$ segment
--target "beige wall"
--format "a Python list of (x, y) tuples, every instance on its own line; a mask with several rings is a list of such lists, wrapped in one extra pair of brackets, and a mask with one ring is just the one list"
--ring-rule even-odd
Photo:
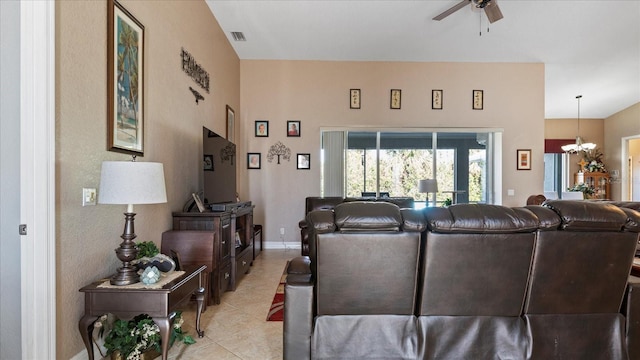
[[(256, 205), (255, 222), (265, 224), (266, 241), (273, 242), (299, 242), (298, 221), (303, 217), (305, 196), (320, 195), (320, 170), (319, 163), (321, 127), (449, 127), (504, 128), (502, 195), (504, 205), (524, 205), (529, 195), (543, 191), (544, 98), (544, 64), (502, 64), (364, 62), (266, 61), (241, 60), (241, 116), (243, 127), (242, 168), (246, 168), (246, 152), (261, 152), (262, 170), (244, 170), (249, 184), (246, 194)], [(279, 164), (267, 162), (268, 148), (280, 140), (291, 149), (292, 161)], [(516, 149), (532, 149), (533, 170), (529, 171), (516, 171)], [(254, 120), (268, 120), (270, 125), (269, 138), (255, 138), (253, 130)], [(402, 89), (402, 110), (389, 110), (389, 93), (392, 88)], [(431, 110), (431, 89), (444, 89), (444, 110)], [(311, 153), (311, 171), (296, 170), (295, 153)], [(484, 111), (471, 110), (472, 89), (484, 89)], [(298, 138), (287, 138), (285, 130), (287, 120), (300, 120), (302, 137)], [(361, 88), (362, 108), (358, 110), (349, 109), (349, 88)], [(515, 196), (507, 196), (507, 189), (515, 189)], [(285, 236), (281, 240), (279, 228), (285, 228)]]
[[(99, 187), (101, 161), (107, 160), (129, 160), (127, 155), (106, 151), (107, 97), (106, 73), (107, 67), (107, 1), (57, 1), (56, 6), (56, 122), (57, 299), (57, 359), (70, 359), (84, 348), (76, 326), (83, 312), (84, 297), (77, 289), (99, 278), (109, 276), (119, 265), (114, 250), (122, 240), (124, 206), (113, 205), (81, 206), (82, 187)], [(240, 114), (239, 60), (204, 1), (161, 1), (151, 2), (122, 0), (122, 4), (145, 26), (145, 112), (145, 155), (137, 160), (164, 162), (168, 204), (136, 206), (136, 241), (154, 241), (159, 245), (162, 232), (171, 228), (171, 212), (181, 210), (190, 193), (201, 188), (199, 170), (202, 166), (201, 149), (202, 125), (224, 135), (226, 130), (225, 104), (230, 104)], [(211, 92), (207, 94), (181, 70), (180, 47), (190, 52), (211, 76)], [(205, 98), (198, 106), (188, 87), (200, 90)]]
[[(624, 174), (627, 160), (622, 158), (622, 139), (626, 137), (640, 137), (640, 102), (605, 119), (605, 145), (604, 152), (606, 164), (609, 169), (620, 169), (621, 178)], [(623, 198), (621, 188), (623, 182), (615, 182), (611, 184), (611, 190), (613, 199), (619, 200)], [(637, 160), (634, 165), (638, 168)]]

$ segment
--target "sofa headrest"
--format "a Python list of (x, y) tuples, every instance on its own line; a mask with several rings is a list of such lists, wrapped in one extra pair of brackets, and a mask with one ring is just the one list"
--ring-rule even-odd
[(334, 208), (338, 204), (345, 200), (341, 197), (307, 197), (305, 200), (305, 213), (309, 214), (308, 213), (315, 210), (330, 210)]
[(628, 219), (627, 214), (618, 207), (610, 203), (578, 200), (548, 200), (542, 205), (553, 210), (560, 216), (562, 223), (560, 228), (565, 230), (584, 231), (622, 231), (627, 223)]
[(424, 212), (427, 222), (429, 230), (433, 232), (444, 233), (500, 233), (529, 232), (536, 231), (539, 226), (539, 220), (532, 212), (524, 208), (511, 208), (497, 205), (479, 204), (457, 204), (446, 208), (426, 208)]
[(609, 203), (618, 207), (627, 214), (627, 222), (624, 230), (635, 232), (640, 232), (640, 202), (634, 201), (612, 201), (607, 203)]
[(338, 205), (334, 208), (335, 220), (335, 224), (340, 231), (384, 230), (393, 231), (400, 231), (402, 224), (402, 218), (399, 207), (393, 203), (384, 202), (352, 201), (354, 202), (345, 202)]
[(561, 224), (561, 220), (557, 213), (550, 209), (539, 205), (529, 205), (524, 207), (533, 213), (538, 218), (539, 224), (539, 229), (544, 231), (545, 230), (557, 230)]

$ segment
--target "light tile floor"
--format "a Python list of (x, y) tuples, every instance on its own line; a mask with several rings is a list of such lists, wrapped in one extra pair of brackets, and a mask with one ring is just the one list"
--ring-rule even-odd
[(188, 346), (176, 343), (170, 350), (168, 356), (170, 360), (211, 359), (222, 360), (227, 359), (262, 360), (283, 358), (282, 341), (283, 322), (267, 322), (266, 317), (287, 261), (299, 255), (300, 249), (290, 249), (288, 250), (264, 250), (254, 262), (250, 272), (239, 283), (235, 292), (225, 292), (221, 298), (221, 304), (208, 306), (201, 318), (201, 328), (205, 331), (204, 338), (198, 338), (195, 329), (195, 306), (193, 302), (182, 312), (185, 320), (184, 329), (198, 342)]

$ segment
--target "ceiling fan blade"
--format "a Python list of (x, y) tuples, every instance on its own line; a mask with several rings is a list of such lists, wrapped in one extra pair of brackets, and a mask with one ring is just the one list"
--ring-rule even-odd
[(489, 2), (485, 8), (484, 7), (485, 13), (490, 23), (493, 23), (503, 18), (503, 15), (496, 1), (494, 0), (490, 2)]
[(433, 18), (433, 20), (435, 20), (439, 21), (443, 19), (457, 11), (466, 6), (472, 1), (470, 0), (462, 0), (461, 2), (447, 10)]

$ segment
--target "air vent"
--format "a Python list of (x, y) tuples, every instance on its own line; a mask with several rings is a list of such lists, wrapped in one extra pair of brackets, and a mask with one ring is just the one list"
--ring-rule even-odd
[(231, 32), (232, 36), (235, 41), (246, 41), (246, 39), (243, 33), (241, 32)]

